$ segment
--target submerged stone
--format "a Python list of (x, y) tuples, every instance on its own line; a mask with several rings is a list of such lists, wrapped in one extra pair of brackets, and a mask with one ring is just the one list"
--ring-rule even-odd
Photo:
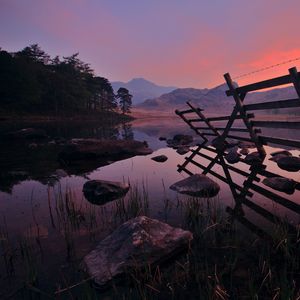
[(168, 158), (168, 157), (164, 155), (160, 155), (158, 156), (152, 157), (151, 159), (157, 162), (164, 162), (169, 159)]
[(248, 155), (249, 153), (249, 149), (247, 148), (242, 148), (239, 153), (243, 155)]
[(110, 201), (115, 200), (125, 195), (128, 191), (130, 187), (128, 184), (125, 184), (120, 182), (116, 182), (100, 180), (90, 180), (85, 183), (83, 187), (83, 193), (87, 200), (94, 204), (104, 204)]
[(174, 190), (180, 193), (185, 194), (192, 196), (199, 197), (213, 197), (217, 195), (220, 189), (220, 186), (215, 182), (205, 175), (203, 174), (195, 174), (187, 178), (177, 182), (170, 186), (170, 189)]
[(271, 156), (283, 155), (286, 156), (292, 156), (292, 153), (286, 150), (281, 150), (279, 151), (278, 151), (270, 153)]
[(154, 219), (151, 219), (145, 216), (140, 216), (124, 223), (111, 234), (99, 243), (97, 247), (84, 257), (83, 262), (83, 268), (99, 287), (103, 287), (109, 283), (114, 279), (121, 277), (134, 269), (138, 269), (150, 265), (155, 265), (164, 262), (188, 246), (193, 237), (191, 232), (183, 230), (179, 228), (174, 228), (167, 224)]
[(290, 194), (294, 193), (297, 183), (292, 179), (281, 177), (273, 177), (269, 178), (266, 178), (261, 182), (267, 186), (272, 188), (273, 189), (284, 192)]

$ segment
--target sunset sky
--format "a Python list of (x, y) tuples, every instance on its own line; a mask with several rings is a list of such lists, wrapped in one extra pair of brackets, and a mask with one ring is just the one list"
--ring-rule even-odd
[[(174, 85), (180, 87), (212, 87), (223, 82), (223, 74), (229, 72), (232, 77), (300, 56), (299, 20), (300, 0), (136, 0), (0, 0), (0, 47), (10, 51), (19, 50), (30, 44), (37, 43), (52, 56), (59, 54), (64, 56), (79, 52), (82, 60), (90, 63), (96, 74), (106, 77), (112, 81), (127, 81), (135, 77), (142, 77), (163, 85)], [(240, 84), (287, 73), (289, 67), (296, 66), (300, 69), (300, 60), (280, 67), (238, 80)]]

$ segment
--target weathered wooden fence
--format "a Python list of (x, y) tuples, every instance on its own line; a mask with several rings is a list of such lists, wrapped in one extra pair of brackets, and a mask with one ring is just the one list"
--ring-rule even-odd
[[(266, 136), (261, 134), (261, 127), (272, 128), (277, 128), (300, 129), (300, 121), (284, 121), (256, 120), (253, 111), (261, 110), (278, 109), (300, 107), (300, 74), (295, 67), (288, 70), (290, 74), (283, 76), (274, 78), (239, 87), (235, 87), (233, 81), (228, 73), (224, 75), (227, 84), (229, 89), (226, 91), (226, 95), (234, 98), (235, 104), (231, 115), (212, 117), (207, 117), (203, 114), (203, 110), (194, 106), (188, 102), (189, 110), (181, 111), (176, 110), (176, 114), (180, 116), (192, 129), (206, 141), (208, 136), (214, 136), (218, 138), (218, 144), (225, 146), (226, 138), (235, 139), (245, 141), (254, 142), (261, 156), (265, 156), (265, 151), (264, 146), (269, 143), (293, 147), (300, 148), (300, 140), (292, 139), (286, 139), (274, 136)], [(247, 104), (246, 97), (247, 93), (263, 89), (275, 87), (292, 83), (299, 98), (293, 99), (281, 100), (251, 104)], [(234, 121), (241, 118), (246, 128), (233, 127)], [(245, 132), (249, 134), (249, 137), (244, 137), (232, 134), (232, 132)], [(226, 126), (220, 127), (214, 125), (214, 122), (228, 121)]]
[[(186, 157), (184, 163), (178, 166), (178, 172), (183, 171), (189, 175), (194, 175), (188, 165), (192, 165), (202, 170), (202, 174), (210, 174), (229, 185), (232, 194), (235, 201), (235, 209), (227, 207), (227, 212), (237, 219), (247, 227), (252, 230), (263, 235), (267, 235), (264, 231), (248, 220), (241, 212), (242, 205), (246, 206), (272, 223), (278, 223), (283, 221), (280, 218), (258, 204), (251, 200), (254, 193), (258, 194), (273, 201), (279, 205), (300, 215), (300, 205), (285, 197), (280, 193), (272, 189), (263, 187), (260, 182), (263, 178), (274, 177), (280, 177), (279, 175), (266, 170), (266, 165), (262, 164), (266, 154), (264, 146), (269, 143), (300, 148), (300, 141), (295, 139), (286, 139), (275, 136), (266, 136), (261, 134), (261, 127), (299, 129), (300, 127), (300, 122), (259, 120), (255, 120), (255, 115), (251, 112), (257, 110), (279, 109), (295, 107), (300, 107), (300, 75), (295, 68), (291, 68), (288, 75), (283, 76), (239, 87), (235, 87), (228, 73), (224, 75), (226, 81), (229, 88), (226, 92), (227, 96), (234, 97), (235, 105), (231, 114), (226, 116), (208, 117), (205, 116), (202, 109), (196, 107), (187, 101), (189, 109), (184, 111), (176, 111), (176, 114), (180, 116), (197, 134), (203, 138), (203, 142), (196, 149), (192, 150), (190, 156)], [(238, 161), (244, 165), (237, 167), (227, 163), (224, 158), (228, 152), (226, 145), (228, 138), (240, 141), (245, 141), (254, 143), (262, 159), (262, 163), (256, 164), (252, 164), (240, 157)], [(292, 82), (299, 98), (250, 104), (246, 104), (246, 96), (248, 92), (274, 87)], [(244, 128), (238, 127), (233, 127), (233, 122), (238, 119), (242, 120), (244, 124)], [(215, 126), (213, 122), (219, 122), (221, 121), (227, 121), (226, 127)], [(208, 143), (208, 136), (212, 136), (216, 138), (213, 146)], [(232, 179), (242, 175), (242, 184), (238, 184)], [(249, 137), (235, 135), (231, 132), (237, 132), (248, 133)], [(296, 232), (297, 230), (292, 224), (286, 223), (290, 230)], [(222, 167), (223, 174), (216, 170), (215, 166)], [(296, 189), (300, 189), (300, 182), (296, 182)]]

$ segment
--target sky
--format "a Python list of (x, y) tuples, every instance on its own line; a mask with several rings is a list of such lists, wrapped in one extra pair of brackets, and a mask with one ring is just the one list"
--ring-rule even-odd
[[(128, 81), (133, 78), (142, 77), (158, 84), (182, 87), (192, 87), (196, 88), (213, 87), (224, 82), (223, 74), (229, 72), (233, 79), (237, 76), (295, 58), (300, 57), (299, 21), (300, 0), (147, 0), (0, 0), (0, 47), (11, 52), (17, 51), (31, 44), (38, 43), (42, 49), (51, 55), (67, 56), (77, 52), (83, 61), (90, 63), (96, 74), (107, 78), (112, 81)], [(289, 67), (297, 66), (300, 71), (300, 60), (245, 77), (236, 80), (240, 85), (286, 74)]]

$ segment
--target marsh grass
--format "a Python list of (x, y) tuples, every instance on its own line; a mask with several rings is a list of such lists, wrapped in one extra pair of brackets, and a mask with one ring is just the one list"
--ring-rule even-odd
[[(132, 184), (127, 196), (104, 206), (94, 206), (83, 199), (79, 199), (73, 191), (67, 188), (48, 192), (48, 203), (51, 226), (56, 233), (62, 236), (66, 254), (65, 259), (60, 258), (61, 263), (57, 265), (56, 284), (46, 288), (41, 284), (45, 271), (42, 266), (42, 262), (46, 255), (47, 248), (39, 233), (25, 236), (16, 243), (11, 239), (4, 218), (0, 230), (1, 259), (8, 279), (16, 282), (14, 292), (7, 293), (3, 299), (63, 299), (209, 299), (214, 300), (237, 299), (300, 299), (299, 229), (291, 235), (286, 222), (275, 223), (270, 235), (272, 240), (264, 240), (243, 231), (234, 219), (225, 214), (218, 198), (178, 198), (172, 202), (165, 192), (164, 209), (164, 219), (167, 219), (172, 209), (181, 210), (182, 222), (180, 226), (193, 232), (194, 238), (188, 250), (179, 255), (167, 264), (151, 266), (145, 262), (145, 266), (138, 266), (128, 271), (123, 283), (113, 283), (111, 288), (105, 291), (98, 291), (93, 288), (92, 281), (78, 269), (83, 256), (102, 238), (124, 222), (137, 216), (150, 214), (150, 201), (147, 189), (147, 183)], [(33, 225), (39, 229), (38, 217), (33, 219)], [(82, 240), (88, 246), (80, 250)]]

